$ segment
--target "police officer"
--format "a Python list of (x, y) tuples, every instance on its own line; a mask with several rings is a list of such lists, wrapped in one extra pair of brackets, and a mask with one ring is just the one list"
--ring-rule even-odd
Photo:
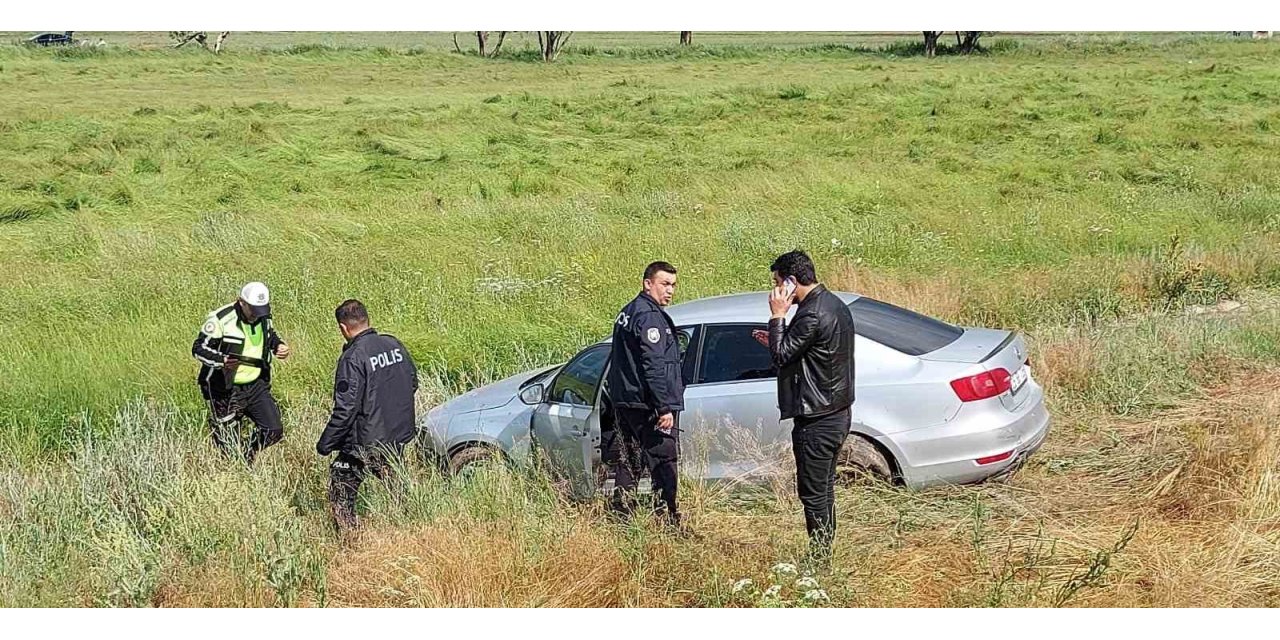
[(612, 337), (611, 365), (607, 382), (614, 410), (614, 426), (621, 449), (614, 462), (615, 482), (614, 509), (629, 515), (634, 508), (634, 490), (646, 455), (656, 500), (654, 510), (665, 515), (669, 523), (680, 526), (680, 516), (677, 505), (678, 415), (683, 408), (683, 385), (678, 338), (675, 325), (663, 308), (671, 303), (676, 284), (676, 267), (660, 260), (647, 266), (643, 275), (643, 291), (622, 309), (616, 319)]
[(360, 526), (355, 509), (358, 489), (368, 473), (386, 481), (415, 431), (414, 396), (418, 387), (416, 367), (407, 349), (395, 337), (379, 333), (369, 326), (369, 315), (360, 300), (348, 299), (334, 311), (338, 327), (346, 342), (336, 365), (333, 411), (315, 447), (321, 457), (338, 451), (330, 466), (329, 502), (336, 524), (342, 533), (348, 533)]
[[(273, 356), (283, 360), (290, 356), (290, 348), (278, 335), (272, 326), (269, 289), (262, 282), (250, 282), (242, 288), (236, 301), (210, 312), (192, 347), (192, 354), (202, 364), (197, 381), (203, 397), (210, 407), (209, 423), (214, 444), (228, 454), (241, 451), (247, 463), (252, 463), (257, 453), (282, 439), (283, 429), (279, 407), (271, 393), (271, 364)], [(246, 443), (242, 442), (241, 423), (246, 416), (256, 427)]]

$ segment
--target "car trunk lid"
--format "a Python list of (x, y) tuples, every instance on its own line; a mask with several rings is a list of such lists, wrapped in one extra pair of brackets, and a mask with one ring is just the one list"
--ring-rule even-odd
[(1027, 398), (1026, 384), (1029, 379), (1028, 352), (1025, 339), (1021, 334), (1009, 331), (979, 328), (966, 328), (964, 333), (959, 339), (940, 349), (920, 356), (924, 360), (976, 364), (991, 372), (1002, 370), (1009, 375), (1009, 389), (998, 396), (1003, 406), (1010, 411), (1020, 408)]

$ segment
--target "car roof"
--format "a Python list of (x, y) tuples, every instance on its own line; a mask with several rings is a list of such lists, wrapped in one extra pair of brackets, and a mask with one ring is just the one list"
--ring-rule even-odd
[[(726, 323), (752, 323), (767, 324), (771, 315), (768, 304), (768, 292), (749, 292), (703, 298), (671, 306), (665, 309), (677, 326)], [(847, 305), (863, 296), (854, 293), (834, 291)], [(607, 335), (595, 344), (603, 344), (611, 342), (611, 335)]]
[[(749, 292), (704, 298), (671, 306), (666, 310), (677, 325), (725, 323), (738, 322), (767, 323), (771, 315), (768, 303), (768, 292)], [(835, 293), (847, 304), (859, 298), (858, 294), (836, 291)]]

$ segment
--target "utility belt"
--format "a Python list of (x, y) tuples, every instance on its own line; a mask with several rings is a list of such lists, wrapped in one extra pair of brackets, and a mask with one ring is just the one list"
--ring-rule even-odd
[(214, 381), (207, 385), (209, 392), (217, 392), (221, 395), (228, 394), (237, 387), (234, 380), (237, 369), (242, 365), (257, 367), (261, 370), (260, 376), (253, 381), (240, 386), (248, 386), (263, 380), (268, 366), (266, 360), (252, 357), (232, 354), (225, 354), (227, 357), (239, 361), (234, 365), (225, 365), (221, 370), (222, 383), (218, 384)]
[(262, 369), (266, 369), (266, 361), (263, 359), (255, 358), (247, 356), (240, 356), (229, 354), (228, 357), (233, 358), (239, 361), (239, 364), (245, 364)]

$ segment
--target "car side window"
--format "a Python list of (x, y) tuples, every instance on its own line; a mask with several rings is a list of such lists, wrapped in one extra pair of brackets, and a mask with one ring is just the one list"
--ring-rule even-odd
[(677, 337), (680, 347), (682, 362), (682, 378), (685, 385), (692, 384), (698, 358), (699, 331), (697, 326), (683, 326), (677, 328)]
[(609, 345), (596, 345), (581, 353), (566, 365), (552, 383), (548, 399), (552, 402), (585, 406), (593, 405), (609, 355)]
[(709, 325), (704, 328), (702, 355), (697, 380), (698, 384), (775, 378), (777, 374), (768, 348), (751, 334), (756, 330), (767, 330), (767, 325), (747, 324)]

